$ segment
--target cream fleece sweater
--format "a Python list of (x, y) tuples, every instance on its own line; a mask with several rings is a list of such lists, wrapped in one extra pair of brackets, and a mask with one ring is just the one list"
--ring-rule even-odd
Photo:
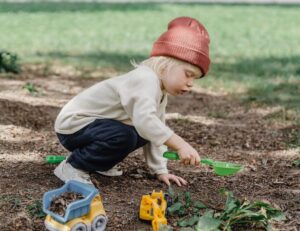
[(61, 110), (55, 122), (55, 132), (63, 134), (72, 134), (94, 121), (94, 120), (107, 118), (117, 120), (127, 124), (133, 125), (136, 129), (139, 135), (150, 142), (143, 147), (145, 158), (150, 170), (154, 174), (168, 173), (167, 166), (167, 160), (161, 156), (167, 148), (164, 144), (174, 133), (170, 128), (165, 125), (165, 110), (167, 103), (167, 94), (161, 90), (160, 81), (158, 77), (153, 70), (146, 66), (140, 66), (126, 74), (100, 82), (94, 85), (80, 93), (68, 102)]

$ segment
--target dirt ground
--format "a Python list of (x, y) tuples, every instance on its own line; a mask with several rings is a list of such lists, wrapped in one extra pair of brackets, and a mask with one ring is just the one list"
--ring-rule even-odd
[[(235, 196), (241, 199), (260, 200), (268, 201), (274, 206), (283, 210), (287, 218), (284, 222), (274, 224), (280, 231), (300, 230), (300, 169), (292, 166), (292, 162), (300, 157), (299, 147), (292, 146), (300, 130), (300, 126), (292, 125), (291, 121), (281, 119), (282, 109), (278, 107), (260, 107), (256, 105), (244, 105), (228, 95), (208, 92), (200, 88), (189, 94), (176, 98), (170, 97), (167, 118), (168, 125), (195, 147), (203, 157), (243, 164), (245, 170), (232, 177), (220, 177), (213, 174), (209, 169), (202, 167), (198, 168), (186, 167), (174, 161), (169, 162), (170, 171), (185, 178), (190, 183), (184, 188), (173, 187), (178, 191), (190, 191), (194, 199), (199, 199), (212, 208), (220, 210), (226, 199), (219, 194), (219, 188), (226, 188), (234, 192)], [(45, 230), (40, 210), (40, 203), (44, 192), (64, 185), (53, 174), (54, 165), (45, 164), (45, 155), (68, 155), (59, 143), (53, 130), (53, 123), (60, 109), (72, 96), (96, 82), (116, 74), (113, 70), (79, 71), (67, 66), (54, 66), (32, 65), (24, 67), (22, 75), (1, 75), (0, 80), (0, 187), (0, 230)], [(109, 220), (107, 230), (151, 230), (150, 225), (138, 219), (139, 204), (142, 195), (150, 192), (155, 189), (167, 191), (167, 187), (149, 175), (140, 149), (131, 154), (121, 165), (125, 175), (113, 178), (92, 174), (92, 178), (100, 190)], [(32, 95), (23, 87), (29, 81), (37, 87), (38, 92)], [(171, 220), (171, 225), (175, 222)]]

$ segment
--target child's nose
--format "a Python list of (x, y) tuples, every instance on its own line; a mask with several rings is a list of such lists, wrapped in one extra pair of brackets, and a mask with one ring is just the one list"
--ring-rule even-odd
[(187, 85), (190, 89), (193, 85), (193, 80), (189, 81), (188, 81)]

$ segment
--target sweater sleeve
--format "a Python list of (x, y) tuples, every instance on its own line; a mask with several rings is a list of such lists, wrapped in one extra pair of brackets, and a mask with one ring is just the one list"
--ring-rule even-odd
[(151, 143), (147, 143), (143, 148), (143, 150), (146, 162), (152, 174), (159, 174), (168, 173), (167, 164), (167, 159), (162, 156), (162, 155), (166, 150), (167, 152), (167, 147), (164, 145), (157, 146), (154, 144), (150, 142)]
[(139, 135), (152, 143), (157, 146), (160, 146), (173, 135), (173, 131), (162, 122), (159, 117), (157, 110), (159, 102), (159, 98), (161, 93), (160, 87), (156, 76), (150, 75), (145, 75), (139, 77), (133, 76), (131, 80), (124, 82), (118, 90), (119, 95), (121, 103), (124, 109), (132, 121), (133, 126), (135, 127)]
[[(145, 159), (148, 166), (152, 174), (161, 174), (168, 173), (167, 164), (167, 159), (162, 156), (165, 151), (167, 151), (167, 146), (163, 145), (157, 146), (156, 145), (152, 143), (147, 143), (143, 148)], [(160, 116), (159, 114), (159, 118), (164, 124), (165, 122), (165, 109), (167, 102), (167, 97), (166, 95), (162, 106), (163, 110), (162, 109)]]

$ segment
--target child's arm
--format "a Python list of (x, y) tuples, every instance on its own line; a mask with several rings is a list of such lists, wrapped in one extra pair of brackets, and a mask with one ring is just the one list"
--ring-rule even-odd
[(168, 146), (171, 149), (177, 152), (178, 152), (179, 156), (181, 160), (184, 164), (199, 165), (200, 161), (200, 157), (197, 151), (189, 144), (181, 138), (181, 137), (174, 133), (164, 144)]

